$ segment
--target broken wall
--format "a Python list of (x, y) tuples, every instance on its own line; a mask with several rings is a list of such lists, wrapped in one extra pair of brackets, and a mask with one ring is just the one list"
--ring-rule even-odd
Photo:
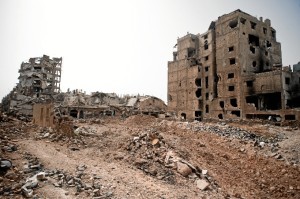
[(55, 126), (54, 119), (54, 105), (51, 103), (47, 103), (49, 104), (34, 104), (33, 107), (33, 121), (32, 119), (33, 124), (35, 124), (44, 127), (53, 127)]

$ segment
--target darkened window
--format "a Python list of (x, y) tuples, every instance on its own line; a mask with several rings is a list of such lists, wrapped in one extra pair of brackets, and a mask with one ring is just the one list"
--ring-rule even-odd
[(240, 111), (232, 111), (231, 114), (233, 115), (237, 115), (235, 116), (240, 117)]
[(208, 112), (209, 114), (209, 106), (207, 104), (205, 108), (207, 114)]
[(208, 72), (209, 68), (209, 66), (206, 66), (205, 69), (206, 72)]
[(197, 87), (201, 87), (201, 78), (196, 78), (195, 81), (195, 83)]
[(195, 93), (195, 94), (197, 98), (201, 97), (202, 93), (201, 89), (199, 88), (198, 88)]
[(240, 22), (243, 24), (245, 24), (246, 20), (247, 19), (241, 18), (240, 17)]
[(218, 117), (219, 119), (223, 119), (223, 114), (219, 114)]
[(179, 83), (179, 87), (181, 87), (181, 80)]
[(290, 83), (290, 79), (291, 78), (287, 77), (285, 79), (285, 84), (289, 85)]
[(266, 43), (266, 47), (268, 47), (268, 48), (272, 46), (271, 41), (270, 43), (267, 39)]
[(234, 78), (234, 73), (229, 73), (228, 75), (228, 79)]
[(230, 98), (230, 103), (233, 107), (237, 107), (237, 99), (235, 98), (231, 99)]
[(249, 44), (253, 45), (254, 46), (259, 46), (259, 37), (249, 34), (248, 37)]
[(204, 45), (204, 49), (207, 50), (208, 48), (208, 42), (209, 41), (205, 40)]
[(246, 81), (247, 88), (248, 87), (253, 87), (253, 81)]
[(232, 46), (228, 48), (228, 50), (229, 52), (234, 51), (234, 46)]
[(206, 93), (206, 100), (210, 99), (209, 98), (209, 93)]
[(285, 115), (285, 120), (296, 120), (296, 119), (295, 115)]
[(272, 38), (276, 39), (276, 31), (275, 30), (271, 30), (271, 34)]
[(206, 35), (203, 36), (204, 39), (207, 39), (208, 37), (207, 33)]
[(194, 48), (188, 48), (188, 57), (190, 57), (194, 56), (196, 51), (195, 50)]
[(220, 107), (223, 108), (224, 108), (224, 101), (220, 101)]
[(206, 56), (205, 59), (206, 62), (209, 58), (209, 56)]
[(205, 77), (205, 85), (207, 89), (208, 87), (208, 77)]
[(250, 22), (252, 30), (253, 29), (257, 28), (256, 27), (256, 23), (252, 22)]
[(230, 28), (234, 28), (237, 27), (238, 23), (238, 21), (239, 20), (235, 19), (229, 22), (229, 26)]
[(265, 51), (265, 56), (268, 56), (268, 51)]
[(236, 62), (235, 58), (230, 58), (229, 62), (230, 60), (230, 65), (234, 65)]
[(201, 117), (202, 113), (201, 111), (195, 111), (195, 117)]
[(235, 90), (234, 86), (228, 86), (228, 91), (234, 91)]
[(267, 34), (267, 29), (265, 28), (263, 28), (263, 33), (266, 34)]
[(266, 66), (269, 66), (269, 62), (267, 60), (266, 62)]
[(256, 67), (257, 65), (256, 61), (253, 61), (252, 64), (253, 67)]

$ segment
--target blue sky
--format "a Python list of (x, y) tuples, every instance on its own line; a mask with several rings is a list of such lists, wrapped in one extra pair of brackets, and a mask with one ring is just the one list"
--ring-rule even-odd
[(254, 0), (250, 1), (238, 0), (211, 0), (207, 1), (193, 0), (129, 0), (125, 1), (119, 0), (102, 1), (82, 0), (0, 0), (0, 56), (1, 62), (0, 85), (0, 98), (9, 93), (18, 81), (18, 70), (22, 61), (27, 60), (31, 57), (38, 57), (44, 54), (54, 57), (63, 57), (63, 66), (61, 86), (62, 90), (73, 89), (83, 89), (89, 93), (93, 91), (112, 92), (119, 94), (146, 94), (153, 95), (165, 100), (167, 95), (167, 62), (172, 59), (173, 47), (178, 37), (184, 36), (188, 32), (196, 34), (206, 32), (211, 21), (215, 20), (220, 16), (238, 9), (257, 17), (269, 18), (273, 27), (277, 30), (277, 40), (282, 44), (283, 65), (292, 65), (300, 62), (300, 21), (300, 0)]

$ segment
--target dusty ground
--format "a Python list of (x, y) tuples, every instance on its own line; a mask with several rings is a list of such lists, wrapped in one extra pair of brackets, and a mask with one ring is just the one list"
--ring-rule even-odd
[[(0, 198), (24, 198), (22, 187), (27, 179), (44, 170), (46, 176), (35, 185), (27, 189), (33, 189), (33, 197), (40, 198), (164, 198), (287, 198), (300, 198), (300, 132), (297, 128), (281, 127), (271, 125), (231, 123), (192, 123), (161, 120), (148, 116), (133, 116), (124, 120), (110, 118), (92, 121), (76, 121), (74, 126), (78, 127), (75, 136), (69, 137), (59, 134), (54, 130), (41, 128), (15, 119), (1, 122), (0, 136), (1, 140), (1, 158), (11, 160), (14, 167), (0, 175)], [(208, 182), (208, 187), (203, 191), (196, 185), (200, 181)], [(180, 172), (178, 164), (185, 165), (187, 174)]]

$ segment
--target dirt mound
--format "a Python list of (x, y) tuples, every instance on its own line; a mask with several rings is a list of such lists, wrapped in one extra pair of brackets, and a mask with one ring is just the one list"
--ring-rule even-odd
[(124, 124), (129, 125), (149, 125), (156, 121), (156, 118), (154, 116), (146, 115), (134, 115), (129, 117), (125, 120)]

